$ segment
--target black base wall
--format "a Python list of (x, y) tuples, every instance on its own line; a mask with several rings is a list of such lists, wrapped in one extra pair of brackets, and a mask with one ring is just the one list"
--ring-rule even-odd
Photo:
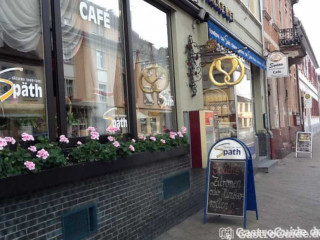
[[(189, 156), (182, 156), (137, 167), (120, 171), (100, 177), (61, 186), (25, 195), (0, 200), (0, 239), (62, 239), (62, 227), (61, 218), (64, 213), (87, 204), (93, 203), (97, 205), (98, 231), (87, 239), (122, 239), (126, 240), (133, 239), (153, 239), (171, 227), (179, 223), (189, 216), (203, 208), (204, 204), (205, 174), (205, 169), (190, 169), (190, 161)], [(190, 170), (190, 189), (183, 192), (166, 200), (163, 200), (162, 179), (185, 170)]]

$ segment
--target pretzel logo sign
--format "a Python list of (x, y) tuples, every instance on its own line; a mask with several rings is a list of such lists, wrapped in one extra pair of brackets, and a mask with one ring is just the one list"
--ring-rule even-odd
[[(13, 86), (14, 88), (14, 84), (10, 81), (6, 79), (0, 78), (0, 83), (4, 83), (9, 85), (10, 86), (9, 90), (7, 90), (4, 94), (0, 95), (0, 101), (3, 102), (7, 99), (12, 95), (14, 91)], [(6, 72), (15, 71), (23, 71), (23, 68), (8, 68), (10, 69), (6, 69), (2, 71), (0, 71), (0, 75)]]
[[(159, 93), (167, 88), (169, 84), (169, 80), (167, 71), (161, 66), (156, 65), (152, 65), (152, 66), (147, 67), (142, 70), (140, 75), (139, 84), (140, 89), (145, 93), (149, 94), (154, 93), (154, 92)], [(158, 84), (159, 80), (161, 80), (164, 79), (164, 84), (160, 84), (164, 87), (159, 88)], [(143, 84), (143, 80), (148, 83), (151, 87), (147, 87)]]
[[(239, 84), (242, 80), (245, 74), (245, 69), (243, 64), (239, 58), (232, 56), (226, 56), (215, 59), (212, 63), (209, 70), (209, 75), (211, 82), (215, 85), (220, 87), (223, 86), (230, 85), (228, 86)], [(223, 83), (219, 82), (216, 81), (213, 75), (213, 70), (216, 70), (224, 75), (224, 81)], [(231, 69), (228, 73), (223, 69), (222, 68), (222, 63), (223, 61), (227, 61), (231, 62)], [(232, 74), (235, 72), (238, 66), (240, 67), (240, 71), (241, 71), (240, 75), (238, 79), (232, 82), (231, 79)]]

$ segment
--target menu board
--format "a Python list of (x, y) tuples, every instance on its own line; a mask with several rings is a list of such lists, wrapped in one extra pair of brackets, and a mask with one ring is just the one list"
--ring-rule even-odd
[(297, 136), (296, 149), (297, 152), (304, 152), (309, 153), (307, 152), (312, 152), (312, 133), (310, 132), (297, 132)]
[(245, 189), (246, 165), (246, 161), (224, 160), (209, 160), (209, 179), (207, 199), (207, 213), (212, 214), (224, 215), (243, 216), (244, 214)]

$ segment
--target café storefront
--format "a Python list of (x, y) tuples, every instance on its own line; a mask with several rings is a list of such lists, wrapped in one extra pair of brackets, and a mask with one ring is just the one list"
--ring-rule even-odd
[[(171, 20), (173, 12), (172, 6), (162, 3), (140, 0), (42, 0), (6, 1), (0, 5), (0, 91), (1, 98), (0, 137), (10, 136), (18, 140), (23, 132), (38, 137), (47, 137), (58, 144), (59, 136), (64, 134), (71, 141), (64, 145), (66, 153), (75, 147), (78, 141), (85, 142), (90, 133), (88, 127), (93, 126), (100, 135), (100, 142), (107, 141), (106, 127), (118, 127), (121, 137), (130, 140), (142, 135), (151, 136), (178, 130), (175, 104)], [(28, 174), (0, 179), (1, 191), (0, 200), (3, 219), (9, 220), (0, 232), (10, 240), (23, 236), (32, 239), (80, 239), (90, 236), (100, 239), (151, 239), (198, 210), (202, 205), (203, 173), (194, 172), (190, 167), (188, 146), (180, 146), (167, 151), (139, 153), (113, 161), (84, 163)]]

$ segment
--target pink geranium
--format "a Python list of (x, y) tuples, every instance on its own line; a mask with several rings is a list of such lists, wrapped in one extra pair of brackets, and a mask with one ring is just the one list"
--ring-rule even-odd
[(31, 146), (27, 149), (30, 150), (32, 152), (37, 152), (37, 148), (35, 146)]
[(181, 127), (181, 131), (184, 135), (187, 131), (187, 128), (184, 126)]
[(164, 144), (167, 142), (163, 139), (161, 139), (160, 142)]
[(111, 142), (113, 142), (115, 140), (114, 137), (110, 136), (108, 136), (108, 140)]
[(44, 149), (40, 149), (42, 150), (38, 151), (36, 156), (39, 158), (42, 158), (44, 160), (48, 158), (49, 157), (49, 153)]
[(156, 138), (152, 136), (153, 137), (148, 138), (152, 141), (156, 141)]
[(177, 133), (172, 131), (171, 130), (170, 135), (177, 136)]
[(87, 130), (92, 131), (96, 131), (96, 129), (94, 127), (90, 126), (87, 128)]
[(146, 137), (144, 136), (139, 136), (139, 139), (144, 141), (145, 139), (146, 141)]
[(106, 130), (107, 132), (114, 133), (120, 130), (118, 127), (113, 127), (109, 126)]
[(6, 145), (7, 147), (7, 140), (6, 142), (5, 138), (1, 138), (0, 136), (0, 150), (2, 150)]
[(92, 141), (93, 140), (99, 140), (99, 133), (95, 131), (91, 131), (90, 133)]
[(134, 139), (132, 139), (132, 142), (135, 143), (137, 141)]
[(35, 164), (33, 162), (27, 161), (25, 163), (24, 161), (24, 165), (26, 166), (26, 169), (27, 167), (30, 171), (35, 170)]
[(181, 138), (183, 138), (183, 134), (181, 132), (177, 132), (178, 136)]
[(112, 144), (117, 148), (121, 146), (120, 145), (118, 141), (116, 141)]
[(34, 137), (33, 136), (26, 133), (22, 133), (21, 135), (22, 139), (22, 141), (26, 141), (24, 142), (29, 141), (34, 141)]
[(134, 146), (130, 145), (129, 148), (133, 153), (135, 150)]
[(62, 135), (61, 134), (60, 139), (59, 141), (63, 143), (69, 143), (69, 139), (66, 137), (64, 136), (66, 135)]
[(176, 135), (171, 135), (169, 136), (171, 139), (175, 139)]
[(78, 140), (77, 145), (82, 145), (82, 143), (83, 142), (79, 141)]
[(15, 144), (16, 143), (15, 139), (11, 137), (6, 137), (4, 138), (7, 143), (10, 142), (8, 143)]

